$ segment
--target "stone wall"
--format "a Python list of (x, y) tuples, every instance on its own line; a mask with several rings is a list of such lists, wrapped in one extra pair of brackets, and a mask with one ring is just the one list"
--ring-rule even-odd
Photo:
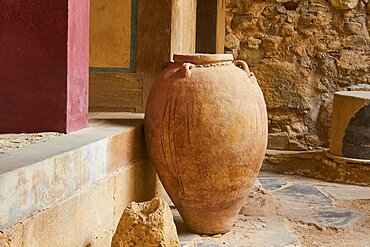
[(269, 147), (277, 149), (302, 150), (312, 149), (323, 146), (328, 146), (333, 96), (334, 92), (340, 90), (355, 90), (363, 88), (369, 88), (370, 80), (370, 1), (366, 0), (227, 0), (226, 38), (225, 43), (226, 52), (232, 52), (236, 58), (247, 61), (253, 71), (256, 75), (264, 93), (269, 113)]

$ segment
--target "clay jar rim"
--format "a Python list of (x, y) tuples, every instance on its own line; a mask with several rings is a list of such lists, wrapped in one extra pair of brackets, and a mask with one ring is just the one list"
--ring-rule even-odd
[(178, 53), (173, 55), (174, 62), (179, 63), (190, 63), (196, 65), (200, 65), (217, 63), (226, 62), (232, 62), (234, 59), (232, 54), (204, 54), (200, 53), (190, 54), (180, 54)]

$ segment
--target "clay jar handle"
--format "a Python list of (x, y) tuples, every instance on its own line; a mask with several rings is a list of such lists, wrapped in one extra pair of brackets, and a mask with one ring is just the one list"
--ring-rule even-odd
[(247, 63), (241, 60), (237, 60), (235, 61), (234, 62), (235, 66), (239, 67), (240, 68), (245, 71), (248, 75), (249, 78), (252, 83), (256, 83), (257, 81), (253, 73), (251, 72), (250, 71), (248, 66)]
[(251, 74), (251, 71), (250, 73), (249, 67), (245, 61), (241, 60), (238, 60), (234, 61), (235, 66), (236, 66), (240, 68), (249, 74)]
[(190, 70), (195, 67), (195, 65), (191, 63), (185, 63), (181, 66), (184, 66), (181, 68), (181, 72), (182, 71), (184, 76), (186, 77), (190, 77), (191, 76), (191, 72)]

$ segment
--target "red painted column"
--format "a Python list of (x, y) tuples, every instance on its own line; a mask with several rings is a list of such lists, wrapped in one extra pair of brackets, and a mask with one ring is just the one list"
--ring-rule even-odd
[(47, 131), (70, 132), (87, 126), (88, 110), (88, 49), (89, 13), (89, 0), (2, 0), (0, 4), (0, 133), (35, 132)]

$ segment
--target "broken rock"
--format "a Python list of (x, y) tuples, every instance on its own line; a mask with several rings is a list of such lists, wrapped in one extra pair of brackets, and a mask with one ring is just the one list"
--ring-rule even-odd
[(132, 202), (124, 211), (117, 229), (112, 241), (112, 247), (159, 247), (157, 246), (166, 247), (176, 247), (180, 246), (176, 230), (176, 227), (173, 220), (173, 216), (170, 208), (164, 200), (159, 198), (155, 198), (148, 202), (140, 203)]

